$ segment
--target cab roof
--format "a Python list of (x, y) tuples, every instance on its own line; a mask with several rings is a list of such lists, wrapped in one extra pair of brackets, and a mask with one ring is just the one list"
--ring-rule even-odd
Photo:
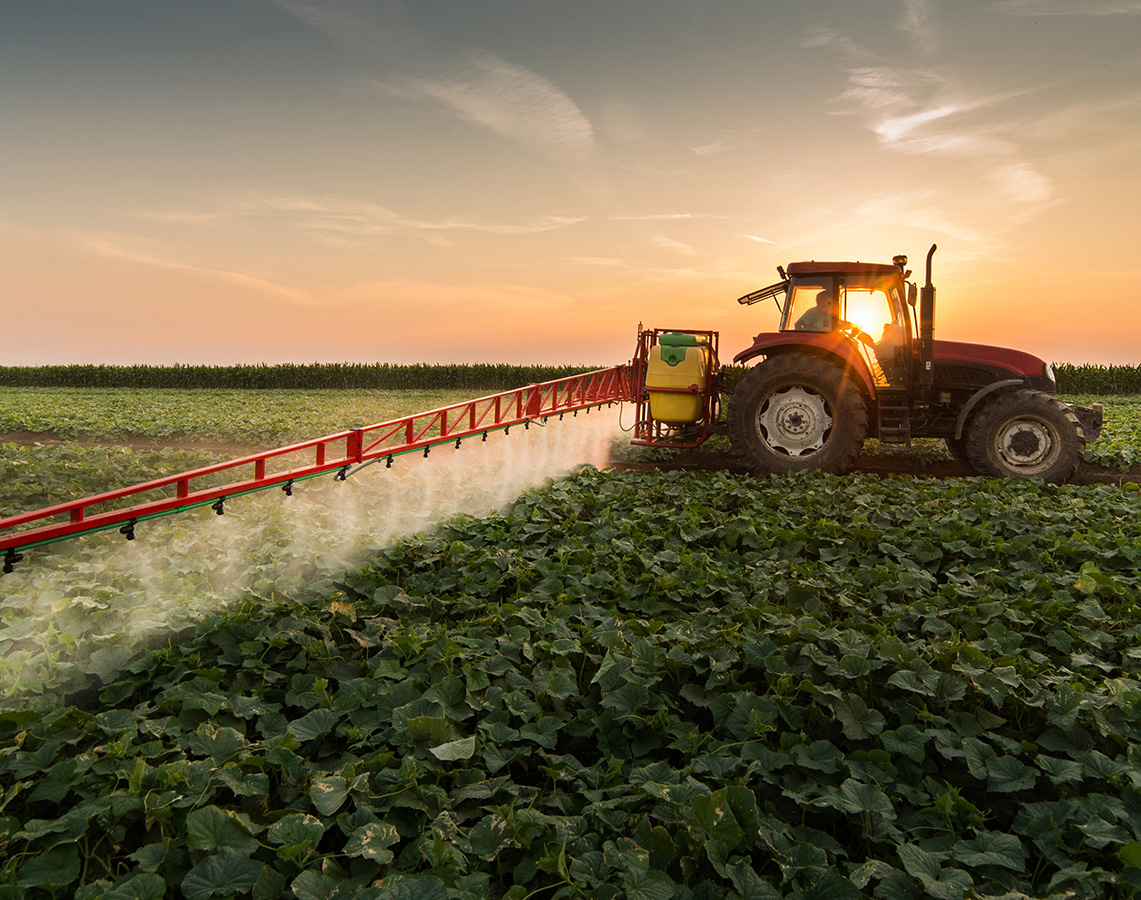
[(805, 275), (836, 274), (850, 274), (888, 276), (901, 274), (897, 266), (890, 264), (884, 264), (842, 261), (809, 261), (791, 263), (785, 268), (788, 276)]

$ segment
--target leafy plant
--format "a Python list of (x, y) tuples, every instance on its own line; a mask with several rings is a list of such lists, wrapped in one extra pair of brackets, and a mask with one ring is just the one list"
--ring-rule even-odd
[(192, 636), (137, 657), (82, 705), (13, 709), (0, 717), (1, 897), (188, 897), (634, 897), (1126, 897), (1141, 884), (1141, 677), (1139, 582), (1141, 498), (1133, 489), (1050, 487), (1035, 482), (810, 476), (751, 480), (723, 475), (586, 471), (522, 497), (506, 514), (467, 518), (386, 548), (330, 586), (284, 600), (258, 596), (200, 624)]

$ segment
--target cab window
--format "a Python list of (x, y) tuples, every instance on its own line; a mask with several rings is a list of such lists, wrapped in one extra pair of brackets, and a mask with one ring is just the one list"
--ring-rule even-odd
[(791, 289), (782, 330), (788, 331), (828, 332), (837, 326), (835, 298), (835, 286), (831, 277), (811, 280), (798, 280)]

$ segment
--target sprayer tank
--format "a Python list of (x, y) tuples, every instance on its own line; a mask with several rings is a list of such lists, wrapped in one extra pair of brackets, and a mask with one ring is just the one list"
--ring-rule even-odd
[(668, 424), (687, 424), (702, 419), (704, 394), (708, 387), (710, 369), (714, 364), (712, 351), (703, 336), (684, 333), (665, 333), (650, 351), (645, 382), (649, 397), (651, 417)]

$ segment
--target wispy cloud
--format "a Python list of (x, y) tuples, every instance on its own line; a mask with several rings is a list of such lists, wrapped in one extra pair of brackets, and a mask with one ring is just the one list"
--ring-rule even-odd
[(950, 235), (975, 246), (984, 246), (988, 243), (985, 235), (975, 229), (951, 220), (942, 213), (938, 198), (933, 190), (917, 190), (913, 191), (888, 191), (866, 198), (855, 205), (853, 212), (856, 217), (876, 222), (891, 223), (905, 222), (922, 231)]
[(459, 117), (526, 144), (578, 156), (586, 155), (592, 148), (594, 141), (593, 129), (589, 121), (569, 96), (546, 78), (525, 68), (514, 65), (492, 54), (473, 54), (467, 66), (441, 77), (409, 79), (377, 85), (385, 92), (424, 96), (437, 101)]
[(279, 0), (269, 1), (321, 33), (333, 43), (344, 49), (370, 53), (390, 49), (408, 40), (413, 31), (404, 21), (399, 4), (382, 4), (370, 0)]
[(451, 217), (437, 220), (419, 219), (373, 203), (332, 199), (317, 199), (293, 195), (264, 195), (247, 196), (210, 211), (135, 212), (136, 217), (175, 224), (196, 224), (268, 216), (276, 216), (284, 219), (297, 229), (327, 236), (334, 235), (363, 238), (396, 233), (416, 233), (426, 236), (462, 231), (506, 235), (532, 234), (565, 228), (584, 221), (584, 217), (548, 215), (521, 222), (490, 222)]
[(916, 47), (924, 52), (931, 52), (937, 48), (937, 34), (933, 22), (935, 7), (935, 0), (904, 0), (904, 13), (896, 27), (908, 33)]
[(1134, 15), (1141, 14), (1141, 0), (998, 0), (990, 6), (993, 11), (1008, 15), (1033, 16), (1085, 16)]
[(130, 249), (109, 238), (102, 237), (89, 239), (88, 247), (97, 254), (152, 268), (175, 271), (221, 281), (241, 287), (276, 296), (301, 305), (312, 306), (317, 305), (314, 299), (303, 293), (266, 279), (235, 271), (194, 265), (153, 252)]
[[(594, 128), (568, 94), (540, 74), (489, 53), (453, 46), (442, 46), (407, 22), (399, 4), (368, 2), (364, 0), (270, 0), (341, 47), (368, 54), (375, 64), (402, 73), (373, 80), (370, 84), (382, 94), (434, 100), (455, 115), (514, 140), (551, 151), (580, 156), (590, 152), (594, 143)], [(406, 73), (410, 67), (424, 71), (425, 59), (467, 57), (464, 66), (443, 73), (413, 76)]]
[[(979, 175), (991, 183), (1003, 198), (1006, 222), (1020, 221), (1055, 201), (1052, 182), (1034, 167), (1011, 132), (1011, 116), (989, 115), (1024, 92), (982, 93), (965, 86), (945, 70), (928, 67), (899, 65), (878, 58), (843, 35), (821, 29), (810, 36), (809, 46), (834, 49), (846, 68), (847, 85), (834, 102), (839, 113), (861, 117), (885, 148), (902, 154), (942, 156), (972, 161), (983, 170)], [(907, 0), (908, 25), (903, 26), (926, 49), (936, 37), (930, 22), (931, 5), (921, 0)], [(930, 225), (975, 240), (977, 233), (947, 221)], [(873, 213), (882, 200), (863, 210)], [(927, 204), (905, 204), (921, 211)]]

